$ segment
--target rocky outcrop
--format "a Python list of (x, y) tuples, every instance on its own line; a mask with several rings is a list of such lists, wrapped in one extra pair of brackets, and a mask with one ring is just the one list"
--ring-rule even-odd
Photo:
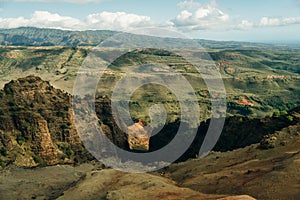
[(264, 136), (264, 137), (260, 142), (259, 146), (258, 147), (262, 149), (270, 149), (275, 148), (277, 138), (275, 136), (271, 136), (267, 135), (268, 136)]
[(37, 131), (35, 135), (36, 139), (35, 138), (36, 144), (34, 146), (36, 153), (40, 155), (43, 160), (47, 160), (48, 164), (54, 164), (59, 163), (60, 159), (63, 155), (62, 151), (56, 148), (55, 147), (51, 139), (51, 137), (48, 129), (47, 122), (46, 120), (40, 120), (38, 121), (37, 122)]
[(34, 154), (36, 156), (35, 159), (38, 163), (38, 158), (39, 158), (47, 164), (50, 165), (60, 163), (63, 156), (63, 152), (58, 149), (51, 139), (51, 135), (48, 128), (48, 123), (43, 117), (36, 113), (28, 112), (20, 112), (19, 114), (14, 116), (15, 127), (21, 132), (17, 134), (17, 143), (22, 146), (26, 146), (30, 148), (30, 149)]
[(147, 125), (141, 120), (138, 120), (140, 121), (136, 123), (131, 126), (128, 127), (127, 132), (128, 138), (128, 142), (130, 150), (143, 151), (149, 151), (149, 145), (151, 133), (151, 128), (145, 126)]
[(21, 166), (50, 165), (61, 163), (71, 163), (84, 161), (92, 158), (84, 148), (78, 135), (76, 130), (73, 118), (73, 112), (71, 106), (71, 96), (63, 91), (53, 88), (48, 82), (44, 81), (38, 77), (32, 76), (27, 77), (12, 81), (5, 85), (4, 90), (0, 92), (0, 108), (2, 115), (0, 115), (0, 131), (2, 131), (0, 139), (3, 147), (7, 152), (6, 157), (0, 158), (5, 163), (13, 162), (17, 165)]

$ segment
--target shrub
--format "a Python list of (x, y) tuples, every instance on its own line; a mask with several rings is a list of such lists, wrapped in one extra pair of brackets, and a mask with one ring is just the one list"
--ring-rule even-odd
[(68, 127), (68, 125), (67, 124), (63, 124), (59, 127), (61, 127), (61, 129), (67, 129)]
[(7, 165), (3, 162), (5, 161), (0, 160), (0, 165), (1, 167), (5, 167)]
[(29, 79), (28, 82), (30, 83), (34, 83), (36, 81), (33, 79)]
[(289, 113), (285, 110), (284, 110), (279, 113), (282, 115), (287, 115)]
[(72, 154), (73, 156), (73, 151), (70, 146), (68, 146), (65, 151), (65, 155), (66, 154), (68, 158), (71, 158)]
[(12, 106), (14, 107), (10, 107), (9, 110), (9, 111), (13, 112), (17, 112), (21, 110), (21, 108), (20, 107)]
[(38, 111), (40, 114), (43, 114), (44, 110), (43, 108), (39, 108)]
[(74, 159), (74, 163), (77, 164), (79, 163), (79, 160), (76, 156)]
[(8, 106), (12, 106), (10, 107), (15, 106), (15, 102), (11, 101), (9, 101), (8, 104)]
[(6, 94), (11, 95), (9, 94), (13, 94), (13, 90), (11, 88), (5, 87), (4, 89)]
[(7, 156), (7, 151), (5, 147), (1, 147), (0, 150), (0, 154), (3, 156)]
[(273, 117), (279, 117), (280, 115), (280, 111), (279, 110), (275, 110), (273, 113)]
[(51, 86), (46, 86), (46, 90), (51, 91), (53, 87)]
[(287, 120), (291, 122), (294, 120), (293, 116), (290, 116), (290, 115), (286, 117)]
[(67, 157), (67, 158), (71, 158), (74, 154), (74, 153), (71, 147), (69, 146), (71, 145), (65, 144), (62, 145), (58, 147)]
[(20, 134), (18, 134), (16, 139), (18, 144), (21, 145), (25, 142), (25, 138)]
[(57, 111), (56, 114), (57, 117), (63, 117), (64, 115), (64, 113), (60, 111)]
[(65, 111), (68, 111), (69, 109), (68, 105), (67, 107), (66, 105), (64, 108)]
[(38, 156), (34, 155), (33, 158), (35, 163), (39, 164), (40, 166), (45, 167), (47, 165), (45, 161), (43, 160)]

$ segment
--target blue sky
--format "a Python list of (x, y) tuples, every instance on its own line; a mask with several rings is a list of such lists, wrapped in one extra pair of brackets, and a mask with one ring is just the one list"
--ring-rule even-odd
[(0, 0), (0, 28), (12, 28), (22, 26), (30, 26), (66, 29), (71, 30), (104, 29), (119, 30), (123, 31), (146, 27), (160, 27), (177, 31), (182, 33), (190, 37), (217, 40), (259, 41), (266, 42), (270, 41), (275, 42), (300, 42), (300, 0), (253, 0), (249, 1), (243, 0), (65, 0), (61, 1), (55, 0)]

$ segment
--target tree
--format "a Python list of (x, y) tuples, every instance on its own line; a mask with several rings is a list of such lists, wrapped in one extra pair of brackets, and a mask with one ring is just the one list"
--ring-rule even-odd
[(280, 111), (279, 110), (275, 110), (273, 113), (273, 117), (279, 117), (280, 115)]

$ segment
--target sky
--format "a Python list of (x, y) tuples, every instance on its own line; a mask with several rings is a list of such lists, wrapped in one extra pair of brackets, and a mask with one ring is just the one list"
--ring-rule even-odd
[(142, 28), (153, 27), (157, 27), (174, 31), (179, 32), (188, 37), (193, 38), (215, 40), (226, 40), (260, 42), (300, 43), (300, 0), (209, 0), (60, 0), (0, 0), (0, 28), (12, 28), (28, 26), (44, 28), (53, 28), (69, 30), (106, 30), (129, 31)]

